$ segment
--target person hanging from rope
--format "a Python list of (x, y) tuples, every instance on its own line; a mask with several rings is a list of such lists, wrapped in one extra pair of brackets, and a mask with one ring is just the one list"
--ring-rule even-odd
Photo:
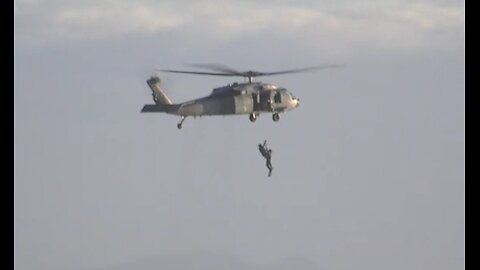
[(263, 144), (258, 144), (259, 151), (266, 160), (266, 166), (269, 170), (268, 177), (270, 177), (273, 169), (271, 162), (272, 152), (272, 150), (267, 148), (266, 143), (266, 139)]

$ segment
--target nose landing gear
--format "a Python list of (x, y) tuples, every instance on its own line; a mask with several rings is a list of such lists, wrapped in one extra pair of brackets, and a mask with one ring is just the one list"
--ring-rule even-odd
[(280, 115), (278, 113), (274, 113), (272, 116), (273, 121), (277, 122), (280, 118)]

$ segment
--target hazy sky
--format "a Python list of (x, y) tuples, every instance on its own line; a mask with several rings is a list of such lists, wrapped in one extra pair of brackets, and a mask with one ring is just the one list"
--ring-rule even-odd
[[(220, 258), (236, 262), (230, 269), (289, 269), (302, 268), (331, 270), (436, 269), (465, 269), (465, 89), (465, 6), (463, 1), (292, 1), (122, 1), (16, 0), (15, 10), (15, 269), (125, 269), (134, 261), (166, 269), (180, 266), (167, 258), (203, 258), (203, 264), (221, 267)], [(322, 64), (346, 64), (345, 68), (293, 75), (265, 77), (261, 80), (283, 86), (300, 98), (302, 106), (273, 122), (270, 114), (262, 114), (254, 124), (246, 116), (187, 118), (181, 131), (176, 128), (178, 116), (139, 113), (143, 105), (153, 103), (146, 81), (158, 69), (185, 69), (188, 63), (221, 63), (240, 70), (273, 71)], [(233, 82), (232, 78), (160, 74), (163, 84), (173, 101), (182, 101), (209, 94), (212, 88)], [(266, 138), (272, 148), (274, 170), (271, 179), (256, 146)]]

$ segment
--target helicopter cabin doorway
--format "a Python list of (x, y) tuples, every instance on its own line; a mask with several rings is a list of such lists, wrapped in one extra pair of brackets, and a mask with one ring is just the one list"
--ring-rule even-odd
[(253, 109), (254, 111), (258, 111), (262, 110), (262, 96), (257, 93), (253, 93), (255, 94), (252, 94), (253, 104)]

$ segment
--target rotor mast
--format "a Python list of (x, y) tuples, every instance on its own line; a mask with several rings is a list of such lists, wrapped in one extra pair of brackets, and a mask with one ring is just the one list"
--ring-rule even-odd
[(268, 75), (266, 74), (261, 72), (249, 70), (249, 71), (242, 72), (241, 71), (239, 75), (248, 78), (249, 83), (251, 83), (253, 82), (255, 77), (264, 75)]
[(249, 71), (245, 73), (245, 77), (247, 77), (250, 84), (251, 83), (252, 83), (254, 79), (255, 76), (253, 75), (253, 71)]

